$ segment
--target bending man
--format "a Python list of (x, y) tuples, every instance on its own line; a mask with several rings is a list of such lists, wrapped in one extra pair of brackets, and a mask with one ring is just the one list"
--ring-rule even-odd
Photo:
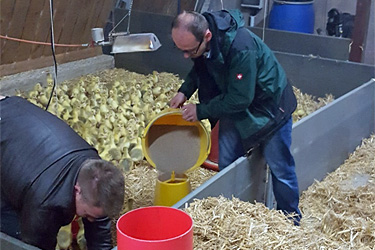
[(56, 249), (56, 236), (61, 226), (69, 224), (77, 214), (83, 218), (86, 239), (88, 249), (111, 249), (111, 217), (118, 215), (123, 205), (124, 197), (124, 175), (111, 163), (100, 159), (96, 150), (87, 143), (64, 122), (48, 112), (19, 97), (0, 97), (1, 159), (1, 231), (25, 242), (43, 249)]

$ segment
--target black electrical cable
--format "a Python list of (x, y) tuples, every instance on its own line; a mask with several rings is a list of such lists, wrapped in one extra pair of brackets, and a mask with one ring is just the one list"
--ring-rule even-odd
[(53, 94), (55, 90), (56, 85), (57, 71), (57, 65), (55, 51), (54, 31), (53, 26), (53, 0), (50, 0), (50, 18), (51, 24), (50, 28), (51, 34), (51, 45), (52, 53), (54, 64), (54, 69), (53, 86), (50, 95), (50, 97), (45, 109), (46, 110), (48, 110), (48, 108), (52, 99)]

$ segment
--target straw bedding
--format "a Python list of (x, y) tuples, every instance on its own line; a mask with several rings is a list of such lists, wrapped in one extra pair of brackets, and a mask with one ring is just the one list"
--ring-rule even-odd
[(322, 107), (326, 105), (334, 100), (334, 96), (331, 94), (326, 94), (325, 97), (318, 97), (307, 94), (302, 92), (300, 89), (293, 86), (293, 90), (297, 100), (297, 107), (294, 113), (292, 114), (293, 122), (296, 122), (312, 113)]
[[(261, 203), (252, 203), (241, 201), (236, 198), (212, 197), (192, 202), (185, 210), (194, 220), (194, 250), (241, 249), (343, 249), (374, 250), (375, 234), (375, 135), (362, 141), (362, 143), (338, 169), (330, 174), (321, 182), (317, 181), (302, 194), (300, 200), (300, 208), (303, 215), (301, 226), (297, 227), (282, 213), (276, 210), (270, 210)], [(157, 172), (144, 161), (126, 174), (126, 196), (133, 202), (131, 209), (152, 205), (154, 188)], [(216, 173), (200, 168), (189, 174), (193, 190)], [(125, 207), (124, 214), (129, 208)]]
[(196, 200), (184, 210), (191, 215), (194, 221), (194, 250), (227, 249), (343, 249), (359, 249), (363, 250), (374, 249), (375, 243), (375, 136), (363, 140), (363, 144), (354, 151), (343, 165), (320, 182), (317, 181), (302, 194), (300, 201), (300, 206), (303, 216), (300, 227), (294, 226), (290, 220), (283, 214), (275, 210), (270, 210), (260, 203), (252, 203), (240, 201), (236, 198), (229, 199), (222, 197), (211, 197), (200, 200)]
[(307, 191), (302, 194), (300, 207), (306, 216), (306, 221), (317, 230), (321, 231), (331, 239), (335, 239), (338, 246), (340, 242), (341, 249), (375, 249), (375, 137), (373, 134), (370, 138), (363, 140), (362, 145), (355, 150), (339, 169), (327, 176), (324, 181), (315, 183), (309, 187)]
[[(112, 69), (71, 80), (58, 85), (57, 90), (59, 99), (57, 115), (68, 123), (85, 139), (97, 147), (100, 154), (105, 159), (112, 161), (124, 171), (126, 182), (126, 198), (122, 214), (132, 209), (153, 205), (155, 182), (157, 178), (156, 170), (150, 166), (145, 160), (130, 159), (127, 154), (114, 154), (113, 149), (120, 148), (122, 142), (131, 141), (131, 144), (135, 144), (132, 140), (141, 135), (144, 127), (151, 117), (167, 107), (167, 103), (180, 85), (182, 81), (177, 75), (161, 72), (154, 72), (149, 75), (143, 75), (121, 69)], [(328, 95), (324, 98), (318, 98), (302, 93), (298, 88), (293, 87), (297, 98), (298, 106), (293, 115), (293, 122), (298, 121), (333, 100), (332, 96)], [(43, 103), (49, 95), (52, 86), (42, 87), (38, 83), (30, 93), (19, 92), (18, 95), (25, 97), (39, 106), (44, 107)], [(217, 173), (206, 169), (199, 168), (187, 174), (193, 190)], [(254, 239), (239, 240), (242, 238), (233, 233), (225, 238), (237, 249), (247, 246)], [(272, 231), (267, 221), (263, 221), (261, 226), (255, 223), (248, 225), (253, 236), (258, 229), (265, 235)], [(240, 201), (225, 201), (221, 199), (220, 203), (231, 202), (236, 202), (247, 211), (265, 211), (261, 204), (256, 204), (256, 210), (250, 208), (254, 204), (244, 203)], [(209, 240), (214, 248), (196, 248), (199, 249), (230, 249), (228, 243), (224, 244), (218, 239)], [(117, 118), (110, 124), (109, 114), (124, 115), (127, 123), (122, 126)], [(278, 223), (286, 222), (285, 228), (293, 232), (297, 230), (288, 222), (280, 218)], [(105, 137), (96, 137), (96, 132), (98, 127), (106, 129)], [(79, 121), (73, 120), (75, 110), (80, 110)], [(83, 107), (77, 106), (77, 102), (72, 101), (78, 97), (82, 99)], [(270, 218), (275, 219), (282, 215), (274, 211), (269, 212), (274, 213)], [(196, 246), (205, 241), (196, 237)], [(127, 127), (127, 131), (117, 131), (117, 127)], [(112, 93), (121, 93), (122, 95), (116, 95), (112, 98), (108, 98)], [(290, 240), (291, 236), (285, 237), (279, 236), (285, 241)], [(190, 102), (198, 101), (195, 94)], [(115, 228), (113, 228), (114, 242), (116, 244)], [(227, 206), (233, 208), (231, 204), (219, 209), (224, 211)], [(120, 106), (126, 106), (126, 110), (120, 111)], [(95, 114), (95, 120), (91, 118), (88, 114)], [(122, 162), (128, 162), (127, 166), (123, 168)], [(115, 97), (115, 102), (109, 103), (107, 102)], [(207, 234), (215, 235), (206, 228)], [(205, 126), (210, 130), (208, 123), (204, 121)], [(137, 99), (135, 93), (142, 94)], [(99, 111), (97, 103), (102, 103)], [(140, 147), (138, 140), (137, 145), (131, 148)], [(326, 226), (325, 231), (329, 231), (330, 227)], [(339, 235), (348, 235), (345, 231)], [(246, 221), (240, 220), (236, 225)], [(299, 235), (296, 240), (304, 238)], [(216, 246), (211, 242), (217, 241)], [(259, 244), (265, 240), (258, 240)], [(335, 209), (335, 214), (340, 214)], [(365, 199), (362, 195), (359, 199)], [(325, 215), (326, 221), (329, 215)], [(360, 239), (357, 235), (354, 239)], [(135, 120), (138, 124), (133, 124)], [(272, 243), (270, 247), (276, 245)], [(237, 226), (233, 228), (241, 228)]]
[[(126, 199), (122, 213), (124, 213), (129, 210), (153, 205), (154, 194), (157, 177), (157, 173), (156, 169), (152, 167), (144, 160), (136, 165), (133, 169), (125, 173), (125, 195)], [(187, 173), (192, 190), (196, 189), (199, 186), (214, 175), (217, 172), (202, 168), (197, 169)]]

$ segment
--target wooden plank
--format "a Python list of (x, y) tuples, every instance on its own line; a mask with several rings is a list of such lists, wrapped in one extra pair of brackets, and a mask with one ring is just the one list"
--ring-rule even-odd
[(194, 1), (184, 0), (186, 1), (181, 1), (181, 7), (180, 5), (181, 11), (185, 10), (188, 11), (193, 11), (195, 6), (195, 1)]
[(163, 12), (164, 13), (167, 15), (169, 15), (173, 16), (177, 15), (178, 10), (178, 6), (177, 1), (173, 1), (168, 4), (169, 5), (164, 5)]
[[(27, 71), (41, 68), (51, 66), (53, 65), (53, 59), (51, 55), (47, 57), (41, 57), (25, 61), (17, 62), (9, 64), (4, 64), (0, 65), (0, 76), (12, 75), (18, 73)], [(87, 58), (103, 54), (100, 47), (95, 47), (93, 48), (87, 48), (83, 50), (79, 51), (75, 51), (67, 53), (56, 55), (56, 58), (59, 64), (70, 62)]]
[[(42, 8), (41, 14), (38, 20), (38, 23), (35, 30), (35, 38), (37, 41), (44, 42), (50, 42), (50, 11), (49, 0), (45, 0), (44, 3), (43, 10)], [(43, 56), (43, 53), (46, 46), (44, 45), (36, 45), (32, 47), (32, 52), (31, 58), (34, 59)]]
[[(91, 29), (95, 27), (104, 27), (112, 8), (113, 0), (83, 0), (79, 1), (71, 0), (54, 0), (54, 26), (55, 44), (82, 44), (91, 42)], [(17, 0), (0, 0), (1, 7), (0, 12), (1, 35), (33, 41), (51, 43), (50, 22), (50, 11), (49, 0), (33, 0), (29, 1)], [(13, 62), (24, 61), (28, 59), (37, 59), (41, 57), (47, 57), (52, 55), (51, 45), (45, 45), (25, 43), (4, 39), (0, 39), (0, 48), (1, 64), (12, 64)], [(56, 54), (63, 54), (68, 51), (75, 51), (87, 49), (85, 47), (60, 47), (56, 46)]]
[[(0, 19), (1, 35), (6, 35), (8, 31), (10, 24), (10, 20), (12, 16), (14, 11), (14, 7), (16, 2), (13, 0), (2, 0), (0, 4)], [(3, 58), (4, 47), (6, 46), (7, 42), (7, 40), (5, 39), (0, 39), (0, 45), (1, 53), (0, 57)]]
[(87, 18), (90, 14), (91, 10), (92, 9), (88, 7), (91, 6), (90, 1), (91, 0), (83, 0), (79, 1), (76, 2), (79, 2), (81, 6), (79, 7), (81, 11), (79, 14), (79, 18), (78, 18), (73, 30), (72, 33), (73, 34), (70, 42), (73, 44), (78, 44), (89, 43), (91, 39), (91, 34), (85, 33), (85, 28), (87, 25), (88, 20)]
[[(91, 39), (90, 40), (91, 35), (89, 34), (85, 34), (84, 35), (83, 30), (85, 27), (87, 22), (87, 18), (86, 18), (89, 14), (89, 8), (85, 8), (91, 3), (88, 1), (75, 1), (75, 6), (72, 7), (76, 9), (81, 11), (79, 12), (74, 13), (77, 15), (76, 21), (71, 31), (69, 32), (71, 33), (70, 44), (78, 44), (89, 43)], [(72, 51), (79, 50), (82, 48), (68, 48), (67, 52), (68, 51)]]
[[(59, 9), (56, 9), (56, 21), (54, 21), (54, 24), (59, 25), (60, 29), (59, 28), (60, 34), (55, 36), (55, 43), (65, 44), (69, 44), (72, 35), (71, 33), (76, 21), (78, 13), (79, 10), (75, 9), (75, 2), (79, 2), (80, 1), (68, 0), (70, 1), (59, 0), (59, 4), (64, 3)], [(57, 47), (55, 48), (56, 54), (59, 54), (64, 53), (68, 51), (68, 48), (64, 47)], [(57, 29), (56, 32), (58, 32)]]
[(95, 23), (96, 27), (100, 27), (104, 28), (104, 26), (106, 22), (107, 21), (110, 14), (110, 12), (112, 9), (112, 5), (109, 3), (112, 2), (108, 0), (106, 1), (102, 1), (102, 7), (100, 12), (99, 13), (98, 20), (97, 18)]
[[(22, 38), (23, 39), (31, 41), (36, 41), (35, 32), (35, 28), (37, 25), (39, 21), (40, 12), (41, 12), (44, 6), (44, 0), (31, 0), (30, 4), (26, 18), (25, 24), (23, 29)], [(20, 45), (17, 51), (17, 54), (15, 58), (15, 61), (23, 61), (28, 59), (31, 58), (32, 44), (30, 43), (20, 43)]]
[(94, 19), (95, 13), (97, 13), (97, 9), (99, 9), (99, 7), (97, 3), (94, 4), (90, 4), (87, 6), (88, 12), (88, 13), (85, 19), (87, 21), (84, 28), (83, 27), (83, 31), (82, 29), (83, 34), (89, 34), (89, 40), (88, 42), (92, 40), (91, 37), (91, 29), (94, 28), (95, 28)]
[[(69, 8), (72, 11), (68, 11), (71, 13), (67, 16), (66, 24), (64, 27), (63, 33), (61, 39), (64, 39), (64, 43), (69, 44), (73, 44), (72, 41), (74, 33), (74, 30), (80, 18), (85, 18), (84, 15), (80, 16), (80, 14), (82, 10), (85, 6), (84, 5), (83, 6), (81, 1), (72, 1)], [(72, 48), (66, 47), (64, 52), (69, 52), (77, 50), (77, 48)], [(59, 53), (59, 51), (56, 52)]]
[[(45, 7), (47, 7), (46, 12), (46, 16), (44, 21), (46, 25), (45, 28), (46, 28), (45, 33), (46, 31), (45, 42), (51, 43), (50, 42), (52, 41), (51, 36), (51, 29), (50, 4), (49, 0), (46, 0)], [(56, 12), (58, 11), (56, 11), (59, 6), (63, 6), (63, 5), (60, 0), (58, 1), (54, 1), (53, 4), (53, 26), (55, 38), (55, 43), (57, 43), (56, 28), (56, 22), (55, 20), (58, 16)], [(48, 56), (52, 55), (52, 49), (50, 45), (41, 46), (42, 52), (40, 56)]]
[[(57, 0), (59, 1), (54, 1), (53, 8), (53, 22), (54, 36), (54, 40), (55, 44), (62, 43), (59, 41), (64, 28), (65, 22), (65, 8), (68, 8), (69, 4), (71, 0), (64, 1), (62, 0)], [(50, 10), (49, 1), (47, 0), (48, 12), (48, 20), (44, 20), (48, 23), (47, 32), (48, 32), (46, 38), (45, 36), (46, 42), (52, 43), (51, 30)], [(42, 56), (48, 56), (52, 55), (52, 47), (50, 46), (43, 46), (42, 51)], [(57, 55), (57, 49), (55, 46), (55, 52)]]
[(355, 18), (354, 23), (352, 43), (350, 52), (349, 56), (349, 60), (355, 62), (362, 62), (362, 55), (364, 50), (366, 39), (368, 29), (369, 25), (371, 5), (371, 0), (357, 0), (357, 4)]
[(85, 30), (89, 34), (90, 38), (90, 42), (92, 40), (91, 37), (91, 29), (94, 28), (104, 28), (105, 24), (108, 19), (110, 12), (112, 9), (112, 0), (108, 0), (104, 1), (97, 0), (96, 3), (96, 7), (93, 11), (92, 13), (92, 17), (89, 21), (87, 26)]
[[(165, 10), (166, 9), (170, 8), (169, 6), (175, 2), (177, 1), (169, 0), (148, 0), (150, 1), (144, 0), (137, 0), (139, 1), (134, 1), (133, 5), (134, 9), (146, 12), (149, 12), (163, 14), (167, 14)], [(177, 4), (176, 6), (176, 13), (177, 11)]]
[[(135, 10), (146, 12), (150, 12), (153, 13), (166, 15), (173, 16), (177, 15), (178, 10), (178, 6), (177, 1), (173, 0), (136, 0), (138, 1), (134, 1), (133, 8)], [(195, 5), (195, 1), (187, 0), (181, 0), (180, 3), (180, 9), (181, 11), (186, 10), (193, 10)]]
[[(29, 6), (29, 1), (16, 0), (16, 2), (14, 10), (12, 17), (10, 21), (10, 25), (6, 35), (16, 38), (21, 38), (24, 25), (25, 24), (26, 16)], [(6, 64), (9, 63), (15, 62), (15, 58), (17, 53), (17, 51), (20, 45), (20, 42), (12, 41), (8, 40), (7, 42), (7, 46), (4, 50), (2, 56), (2, 63)]]

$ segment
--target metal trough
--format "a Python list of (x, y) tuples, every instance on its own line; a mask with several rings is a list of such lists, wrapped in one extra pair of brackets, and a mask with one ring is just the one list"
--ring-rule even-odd
[(349, 59), (350, 44), (351, 40), (347, 38), (339, 38), (335, 37), (311, 34), (295, 32), (284, 31), (272, 29), (265, 29), (263, 33), (263, 28), (255, 27), (251, 27), (250, 30), (260, 37), (264, 39), (265, 43), (274, 51), (284, 52), (303, 55), (311, 55), (320, 57), (345, 61)]
[[(316, 180), (320, 181), (329, 173), (333, 171), (342, 164), (361, 142), (365, 138), (375, 132), (375, 80), (373, 79), (368, 82), (340, 97), (331, 103), (297, 122), (293, 125), (291, 150), (296, 162), (296, 171), (301, 192), (305, 190)], [(248, 159), (243, 157), (239, 159), (196, 189), (173, 206), (177, 208), (183, 208), (195, 199), (201, 199), (211, 196), (215, 197), (221, 195), (228, 198), (233, 196), (245, 201), (253, 202), (255, 200), (266, 203), (268, 207), (273, 207), (273, 200), (270, 182), (264, 181), (264, 175), (257, 171), (265, 169), (264, 160), (257, 154)], [(262, 184), (258, 178), (262, 178)]]
[(15, 238), (9, 236), (1, 232), (0, 233), (0, 248), (6, 250), (4, 249), (15, 250), (40, 250), (39, 248), (32, 246), (21, 241)]

